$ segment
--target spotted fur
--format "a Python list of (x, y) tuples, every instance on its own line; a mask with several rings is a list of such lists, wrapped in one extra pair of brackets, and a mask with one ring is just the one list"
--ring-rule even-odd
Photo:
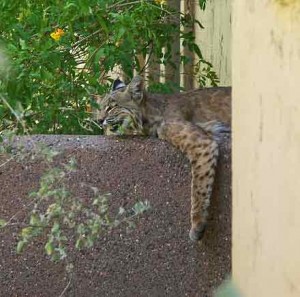
[(192, 173), (191, 196), (191, 222), (190, 239), (199, 241), (203, 236), (206, 224), (218, 155), (218, 142), (221, 133), (230, 131), (231, 111), (231, 89), (226, 87), (212, 88), (197, 90), (171, 95), (159, 95), (149, 94), (144, 91), (142, 77), (136, 76), (127, 87), (123, 85), (105, 96), (96, 98), (101, 109), (94, 112), (94, 117), (103, 127), (105, 134), (141, 135), (154, 136), (167, 141), (183, 152), (190, 161)]

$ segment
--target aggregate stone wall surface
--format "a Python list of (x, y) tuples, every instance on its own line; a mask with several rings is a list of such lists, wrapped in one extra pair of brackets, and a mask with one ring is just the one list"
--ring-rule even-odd
[[(92, 249), (75, 253), (71, 255), (75, 261), (75, 271), (73, 280), (69, 286), (64, 269), (64, 263), (54, 264), (44, 255), (42, 242), (38, 242), (20, 255), (16, 255), (15, 250), (18, 230), (15, 225), (0, 230), (1, 257), (0, 262), (0, 296), (59, 296), (68, 285), (63, 296), (212, 296), (214, 290), (231, 272), (231, 174), (230, 139), (224, 137), (218, 169), (218, 173), (211, 204), (208, 230), (201, 244), (191, 242), (188, 237), (189, 225), (190, 190), (190, 169), (189, 164), (183, 155), (167, 143), (154, 139), (130, 138), (110, 138), (98, 136), (35, 136), (30, 138), (22, 138), (18, 140), (29, 150), (37, 143), (44, 143), (48, 146), (64, 151), (56, 160), (57, 167), (68, 158), (73, 156), (77, 161), (78, 170), (73, 174), (69, 185), (73, 195), (89, 200), (93, 193), (85, 185), (95, 186), (103, 193), (111, 193), (110, 203), (115, 209), (121, 206), (128, 208), (138, 200), (148, 200), (152, 207), (136, 221), (136, 227), (129, 232), (122, 228), (115, 229), (109, 234), (105, 234)], [(22, 211), (29, 192), (36, 189), (41, 175), (45, 170), (44, 163), (24, 160), (19, 162), (12, 160), (0, 167), (0, 218), (10, 219), (16, 212), (21, 211), (17, 217), (22, 218)], [(2, 156), (0, 165), (5, 163), (7, 157)]]

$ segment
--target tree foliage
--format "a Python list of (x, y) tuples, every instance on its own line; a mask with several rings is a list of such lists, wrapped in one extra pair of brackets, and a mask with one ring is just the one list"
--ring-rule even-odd
[[(109, 73), (118, 66), (129, 80), (135, 71), (142, 73), (148, 65), (149, 57), (154, 57), (161, 64), (172, 64), (172, 45), (174, 38), (180, 35), (183, 46), (193, 52), (205, 63), (199, 48), (195, 43), (193, 28), (198, 22), (190, 15), (185, 15), (167, 6), (164, 1), (158, 0), (151, 1), (141, 0), (137, 1), (119, 0), (70, 0), (66, 1), (48, 0), (2, 0), (0, 4), (1, 13), (0, 28), (0, 131), (9, 128), (16, 128), (18, 133), (38, 133), (75, 134), (100, 133), (92, 122), (87, 107), (90, 103), (90, 94), (107, 92), (111, 82)], [(190, 63), (189, 59), (181, 55), (181, 63)], [(206, 78), (214, 77), (210, 68)], [(146, 65), (140, 65), (141, 56), (146, 61)], [(205, 0), (198, 3), (204, 7)], [(207, 81), (203, 78), (200, 83)]]

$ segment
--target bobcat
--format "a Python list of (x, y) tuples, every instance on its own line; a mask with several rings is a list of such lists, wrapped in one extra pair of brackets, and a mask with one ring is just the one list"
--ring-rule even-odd
[(230, 132), (231, 110), (231, 87), (217, 87), (190, 91), (172, 95), (147, 94), (143, 87), (143, 79), (137, 75), (127, 86), (119, 80), (115, 81), (112, 92), (103, 97), (95, 95), (100, 109), (94, 110), (94, 118), (103, 128), (105, 134), (145, 135), (157, 137), (167, 141), (183, 152), (190, 161), (192, 173), (191, 194), (191, 229), (189, 233), (190, 239), (196, 241), (202, 238), (205, 230), (208, 213), (207, 211), (210, 201), (218, 155), (218, 142), (220, 134)]

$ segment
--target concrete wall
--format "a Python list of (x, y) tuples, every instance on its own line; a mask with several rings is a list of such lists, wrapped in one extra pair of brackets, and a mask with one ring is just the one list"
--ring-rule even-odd
[(233, 277), (244, 297), (285, 297), (300, 296), (300, 184), (299, 180), (300, 160), (300, 9), (299, 0), (234, 0), (233, 5), (233, 97), (233, 218)]
[[(27, 193), (38, 190), (41, 175), (50, 169), (61, 168), (73, 157), (76, 161), (76, 171), (62, 179), (66, 191), (70, 191), (72, 198), (83, 202), (85, 207), (89, 206), (95, 196), (92, 191), (93, 187), (99, 189), (99, 193), (111, 193), (108, 203), (112, 220), (121, 206), (129, 210), (138, 201), (149, 201), (151, 209), (134, 220), (135, 228), (128, 228), (127, 223), (107, 232), (104, 228), (93, 248), (75, 252), (72, 247), (68, 252), (69, 259), (76, 259), (74, 273), (76, 279), (63, 296), (85, 297), (89, 296), (134, 297), (138, 296), (147, 297), (168, 296), (172, 297), (193, 296), (212, 296), (214, 290), (231, 271), (231, 145), (229, 136), (222, 138), (218, 172), (211, 202), (208, 227), (201, 245), (194, 244), (189, 240), (190, 216), (190, 191), (191, 175), (188, 160), (177, 150), (168, 143), (152, 138), (123, 138), (98, 136), (36, 135), (29, 137), (18, 137), (14, 142), (22, 148), (20, 153), (22, 159), (7, 161), (11, 155), (0, 154), (0, 218), (7, 221), (14, 216), (9, 226), (0, 229), (0, 296), (39, 296), (46, 297), (61, 296), (69, 280), (66, 274), (64, 261), (54, 263), (50, 261), (44, 252), (45, 236), (41, 236), (20, 255), (15, 254), (20, 228), (24, 227), (26, 210), (25, 205), (29, 204), (28, 211), (33, 207)], [(64, 151), (61, 155), (57, 156), (55, 164), (42, 163), (43, 156), (34, 152), (42, 148), (42, 144), (56, 151)], [(68, 245), (73, 246), (72, 233), (70, 229)], [(45, 207), (53, 203), (53, 197), (45, 202)], [(18, 151), (14, 145), (14, 153)]]
[(196, 42), (199, 46), (205, 59), (213, 64), (214, 69), (220, 79), (220, 85), (226, 86), (231, 85), (231, 15), (232, 11), (231, 6), (232, 0), (207, 0), (207, 5), (205, 11), (200, 10), (198, 3), (198, 0), (196, 0), (195, 11), (196, 18), (201, 22), (205, 29), (201, 29), (198, 25), (196, 28)]

